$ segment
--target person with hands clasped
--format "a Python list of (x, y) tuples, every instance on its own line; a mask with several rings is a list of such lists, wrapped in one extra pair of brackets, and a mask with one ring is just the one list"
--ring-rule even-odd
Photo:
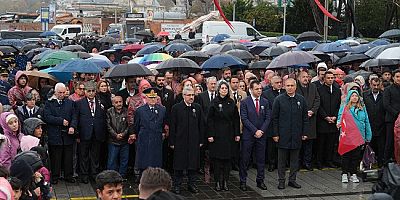
[(293, 78), (289, 78), (285, 82), (286, 93), (279, 95), (275, 100), (272, 107), (272, 119), (274, 128), (273, 137), (274, 141), (278, 143), (278, 178), (279, 182), (278, 189), (285, 189), (285, 178), (286, 164), (289, 155), (290, 167), (290, 172), (288, 185), (295, 188), (301, 188), (301, 186), (296, 183), (296, 177), (299, 166), (299, 155), (302, 143), (302, 142), (308, 139), (309, 126), (308, 107), (306, 101), (303, 96), (296, 94), (296, 82)]
[[(354, 183), (358, 183), (360, 181), (357, 177), (357, 166), (359, 165), (361, 157), (361, 151), (363, 144), (371, 142), (372, 133), (370, 124), (366, 108), (363, 102), (362, 102), (360, 94), (355, 90), (350, 90), (347, 95), (346, 100), (341, 106), (338, 115), (338, 122), (336, 126), (341, 129), (341, 133), (339, 146), (339, 153), (344, 152), (342, 155), (342, 183), (348, 183), (349, 181), (348, 174), (351, 174), (350, 180)], [(340, 145), (342, 143), (346, 140), (347, 141), (352, 141), (352, 147), (346, 143), (346, 149)], [(359, 137), (361, 133), (362, 138)], [(352, 126), (353, 123), (356, 126)], [(342, 123), (344, 127), (342, 127)]]
[(257, 178), (256, 176), (257, 187), (265, 191), (267, 188), (264, 182), (265, 175), (264, 174), (265, 165), (266, 131), (270, 122), (270, 109), (268, 100), (262, 97), (261, 98), (262, 91), (262, 87), (260, 81), (255, 80), (250, 83), (250, 96), (241, 101), (240, 108), (240, 114), (243, 125), (243, 133), (241, 139), (242, 144), (241, 147), (241, 157), (239, 174), (240, 176), (240, 188), (243, 192), (247, 190), (246, 182), (247, 176), (247, 167), (248, 167), (252, 150), (255, 149), (255, 153), (257, 168)]
[(210, 156), (214, 165), (214, 170), (215, 190), (218, 191), (224, 190), (229, 191), (227, 184), (231, 168), (231, 162), (235, 152), (236, 152), (236, 147), (235, 142), (239, 142), (240, 138), (240, 127), (239, 113), (234, 100), (230, 98), (229, 91), (229, 85), (225, 80), (221, 80), (218, 85), (216, 98), (211, 101), (207, 119), (207, 128)]

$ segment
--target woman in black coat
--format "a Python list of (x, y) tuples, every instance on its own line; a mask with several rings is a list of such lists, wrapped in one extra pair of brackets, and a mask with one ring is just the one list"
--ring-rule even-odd
[(104, 80), (100, 80), (97, 84), (97, 95), (101, 104), (102, 105), (103, 105), (105, 110), (107, 110), (112, 107), (112, 103), (111, 99), (112, 97), (111, 93), (109, 89), (109, 84), (108, 82)]
[(215, 187), (215, 191), (228, 190), (227, 183), (231, 168), (231, 160), (234, 156), (236, 146), (235, 143), (240, 141), (240, 122), (239, 113), (234, 100), (230, 98), (229, 91), (229, 84), (225, 81), (220, 81), (217, 90), (217, 97), (212, 100), (210, 105), (209, 112), (207, 117), (209, 150), (212, 161), (214, 165), (214, 178), (216, 183)]

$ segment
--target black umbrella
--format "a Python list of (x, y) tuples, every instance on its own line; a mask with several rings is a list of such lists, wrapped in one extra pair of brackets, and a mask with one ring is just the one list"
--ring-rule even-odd
[(3, 46), (0, 46), (0, 51), (4, 54), (9, 54), (14, 53), (14, 54), (18, 52), (20, 51), (16, 48), (17, 47), (7, 45)]
[(42, 48), (42, 46), (37, 44), (28, 44), (26, 45), (21, 48), (21, 52), (28, 52), (33, 49)]
[(188, 42), (184, 40), (176, 39), (178, 40), (173, 40), (168, 43), (168, 45), (178, 43), (187, 44), (188, 46)]
[(136, 56), (142, 56), (148, 54), (154, 53), (159, 51), (165, 46), (161, 44), (154, 44), (152, 45), (145, 45), (145, 47), (140, 50), (136, 53)]
[(202, 39), (190, 39), (188, 40), (187, 41), (187, 42), (190, 46), (195, 47), (200, 47), (204, 44), (203, 43)]
[(136, 35), (141, 36), (146, 36), (150, 37), (153, 35), (149, 32), (144, 30), (140, 30), (142, 31), (138, 31), (134, 34)]
[(118, 39), (116, 39), (112, 37), (107, 36), (102, 38), (101, 38), (97, 41), (101, 43), (106, 43), (115, 44), (119, 43)]
[(237, 49), (232, 49), (234, 50), (230, 50), (224, 53), (234, 56), (235, 56), (243, 60), (249, 60), (254, 59), (254, 56), (249, 52), (245, 50)]
[(136, 43), (142, 41), (140, 39), (134, 38), (128, 38), (123, 41), (126, 43)]
[(197, 63), (201, 63), (207, 60), (209, 57), (208, 55), (200, 51), (189, 51), (184, 53), (179, 56), (181, 58), (187, 58), (196, 62)]
[(140, 64), (134, 63), (130, 64), (126, 64), (116, 65), (117, 66), (111, 68), (104, 76), (106, 78), (113, 78), (132, 77), (139, 77), (150, 76), (154, 74), (146, 67)]
[(241, 43), (233, 42), (227, 42), (223, 44), (218, 48), (217, 53), (221, 53), (226, 52), (230, 50), (237, 49), (245, 50), (248, 51), (248, 48), (242, 44)]
[(273, 47), (271, 46), (275, 46), (277, 45), (270, 42), (260, 41), (254, 41), (255, 45), (249, 48), (249, 52), (255, 55), (258, 55), (263, 51), (268, 48)]
[(189, 73), (196, 72), (201, 70), (201, 67), (195, 62), (189, 59), (185, 58), (173, 58), (164, 61), (157, 66), (156, 69), (156, 70), (160, 71), (167, 70), (171, 70), (178, 71), (184, 73)]
[(272, 62), (269, 60), (263, 60), (259, 61), (250, 63), (249, 68), (250, 69), (266, 69), (266, 67)]
[(297, 41), (315, 41), (322, 40), (322, 36), (319, 34), (313, 31), (306, 31), (308, 32), (304, 32), (297, 36)]
[(69, 46), (65, 46), (60, 49), (62, 50), (74, 52), (85, 52), (86, 50), (83, 46), (79, 45), (67, 45)]
[(377, 46), (372, 48), (364, 53), (366, 55), (370, 57), (371, 58), (375, 58), (381, 53), (385, 50), (389, 48), (395, 47), (399, 47), (400, 45), (400, 43), (392, 43), (392, 44)]
[(176, 51), (183, 52), (192, 51), (193, 49), (189, 45), (182, 43), (174, 43), (170, 44), (163, 49), (168, 52), (172, 52)]
[(398, 62), (400, 61), (389, 59), (371, 59), (364, 62), (359, 66), (364, 68), (368, 67), (372, 67), (389, 66), (395, 66), (400, 63)]
[(32, 60), (34, 56), (35, 56), (47, 50), (49, 50), (49, 48), (35, 48), (37, 49), (33, 49), (29, 51), (25, 54), (28, 58), (30, 60)]
[(379, 38), (387, 38), (389, 39), (400, 38), (400, 29), (393, 29), (386, 31), (379, 36)]
[(373, 73), (373, 72), (363, 70), (359, 70), (359, 71), (352, 73), (346, 76), (353, 78), (353, 79), (358, 76), (362, 76), (365, 80), (368, 80), (369, 75)]
[(282, 46), (274, 46), (272, 47), (271, 47), (265, 50), (259, 54), (259, 56), (264, 57), (275, 57), (280, 55), (284, 53), (289, 51), (290, 49), (286, 47)]
[(319, 51), (308, 51), (311, 53), (322, 60), (322, 61), (326, 62), (327, 61), (331, 61), (333, 63), (337, 62), (340, 58), (336, 55), (332, 53), (326, 53)]
[(366, 60), (371, 59), (369, 57), (364, 54), (349, 54), (339, 59), (335, 64), (336, 65), (347, 65), (359, 62), (362, 62)]

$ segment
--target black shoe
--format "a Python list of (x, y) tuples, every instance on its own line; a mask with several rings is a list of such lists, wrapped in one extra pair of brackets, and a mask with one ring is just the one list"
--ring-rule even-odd
[(173, 192), (176, 194), (181, 194), (181, 191), (180, 186), (176, 186), (173, 188)]
[(51, 184), (54, 185), (58, 184), (58, 179), (57, 178), (54, 178), (51, 180)]
[(298, 184), (294, 181), (292, 181), (288, 183), (288, 186), (298, 189), (302, 188), (300, 187), (302, 186)]
[(257, 187), (261, 189), (262, 190), (267, 190), (267, 186), (263, 183), (265, 182), (260, 182), (262, 183), (257, 183)]
[(243, 191), (247, 191), (247, 188), (246, 183), (241, 182), (240, 185), (240, 189)]
[(285, 182), (279, 182), (278, 187), (279, 190), (285, 189)]
[(219, 192), (220, 190), (221, 192), (221, 185), (219, 181), (216, 181), (215, 186), (215, 190)]
[(190, 191), (192, 193), (198, 193), (199, 192), (197, 186), (194, 184), (189, 184), (188, 187), (188, 191)]
[(327, 162), (326, 165), (326, 167), (331, 168), (336, 168), (336, 164), (335, 166), (333, 162)]
[(312, 169), (311, 165), (304, 165), (304, 169), (305, 169), (309, 171), (313, 171), (313, 167)]
[(275, 166), (272, 164), (271, 163), (268, 167), (268, 172), (273, 172), (275, 170)]
[(227, 182), (228, 181), (223, 181), (223, 184), (222, 189), (226, 191), (229, 191), (229, 189), (227, 185), (228, 185)]
[(321, 170), (322, 168), (322, 164), (319, 162), (317, 162), (315, 166), (316, 166), (317, 169)]
[(75, 183), (76, 182), (75, 178), (71, 177), (72, 178), (65, 178), (65, 180), (64, 178), (65, 182), (71, 183)]
[(81, 183), (88, 184), (89, 182), (87, 177), (82, 177), (81, 179)]

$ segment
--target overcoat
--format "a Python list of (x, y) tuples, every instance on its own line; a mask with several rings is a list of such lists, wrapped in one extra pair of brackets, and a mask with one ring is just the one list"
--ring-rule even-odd
[(323, 85), (318, 88), (318, 90), (320, 97), (320, 106), (318, 110), (317, 119), (318, 123), (317, 124), (317, 129), (318, 133), (336, 133), (337, 131), (336, 123), (328, 123), (325, 119), (325, 117), (332, 116), (338, 116), (338, 114), (341, 102), (341, 93), (340, 89), (332, 85), (332, 92), (331, 94), (330, 89), (327, 85)]
[(307, 103), (307, 109), (313, 112), (314, 114), (309, 118), (310, 130), (308, 134), (309, 139), (316, 139), (317, 129), (316, 125), (317, 121), (317, 114), (320, 104), (320, 98), (316, 85), (311, 83), (304, 87), (298, 82), (297, 85), (296, 93), (302, 95), (305, 99)]
[(154, 112), (151, 111), (149, 105), (145, 104), (136, 110), (134, 126), (134, 132), (137, 136), (136, 147), (137, 147), (136, 154), (136, 168), (143, 170), (149, 167), (162, 167), (162, 147), (163, 139), (162, 135), (165, 119), (166, 114), (166, 110), (163, 106), (156, 104), (154, 107)]
[(204, 144), (204, 129), (205, 129), (203, 113), (201, 108), (199, 104), (194, 103), (187, 107), (186, 102), (182, 101), (179, 103), (175, 104), (172, 108), (170, 120), (170, 133), (169, 138), (170, 146), (174, 146), (174, 155), (173, 166), (174, 170), (197, 170), (199, 167), (200, 148), (200, 144)]

